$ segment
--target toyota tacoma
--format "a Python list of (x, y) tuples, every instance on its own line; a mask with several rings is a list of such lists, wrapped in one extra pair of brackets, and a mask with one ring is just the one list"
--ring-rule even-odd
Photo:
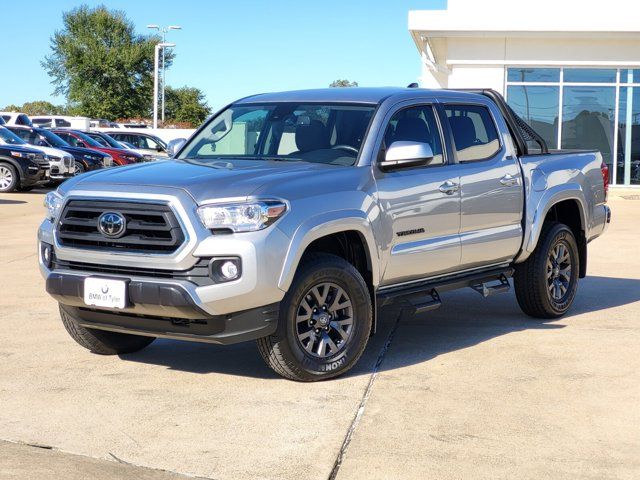
[(440, 292), (469, 286), (484, 296), (507, 291), (513, 283), (518, 303), (527, 316), (550, 319), (566, 314), (575, 298), (579, 279), (586, 275), (588, 243), (604, 232), (611, 218), (607, 204), (608, 170), (599, 151), (549, 151), (543, 139), (514, 114), (499, 94), (490, 90), (460, 91), (407, 88), (326, 89), (256, 95), (236, 101), (209, 119), (178, 151), (175, 159), (89, 173), (68, 181), (46, 197), (47, 215), (38, 232), (39, 262), (48, 293), (59, 302), (62, 321), (73, 340), (97, 354), (121, 354), (139, 351), (158, 337), (223, 344), (255, 340), (266, 363), (281, 376), (300, 381), (322, 380), (347, 372), (357, 361), (376, 329), (379, 308), (393, 304), (418, 315), (441, 306)]

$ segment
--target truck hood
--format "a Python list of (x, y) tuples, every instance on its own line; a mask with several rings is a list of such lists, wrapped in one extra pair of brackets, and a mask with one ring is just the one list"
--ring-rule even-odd
[(66, 192), (74, 189), (91, 190), (117, 190), (119, 185), (130, 191), (132, 186), (139, 187), (143, 192), (145, 187), (177, 188), (186, 192), (198, 203), (208, 200), (223, 198), (245, 198), (260, 190), (260, 194), (269, 194), (262, 187), (266, 185), (278, 185), (280, 190), (287, 181), (302, 178), (312, 178), (324, 172), (333, 175), (338, 175), (350, 167), (334, 166), (304, 162), (253, 160), (222, 160), (206, 165), (200, 165), (178, 160), (161, 160), (155, 162), (112, 168), (80, 176), (66, 182), (60, 189)]

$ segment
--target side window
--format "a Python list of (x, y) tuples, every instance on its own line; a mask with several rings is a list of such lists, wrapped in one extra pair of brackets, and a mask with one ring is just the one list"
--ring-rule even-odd
[(59, 127), (71, 127), (71, 123), (65, 120), (61, 119), (56, 119), (56, 126)]
[(58, 137), (59, 135), (60, 137), (71, 145), (73, 146), (77, 146), (77, 139), (69, 134), (63, 133), (57, 133)]
[(477, 105), (446, 105), (445, 110), (454, 139), (458, 160), (462, 162), (478, 161), (490, 158), (500, 151), (500, 143), (498, 133), (490, 113), (486, 107)]
[(443, 153), (441, 137), (438, 125), (432, 105), (423, 105), (421, 106), (405, 108), (396, 113), (390, 121), (385, 134), (384, 142), (386, 147), (391, 146), (394, 142), (401, 141), (409, 141), (427, 143), (431, 146), (434, 156), (428, 165), (442, 165), (445, 161)]

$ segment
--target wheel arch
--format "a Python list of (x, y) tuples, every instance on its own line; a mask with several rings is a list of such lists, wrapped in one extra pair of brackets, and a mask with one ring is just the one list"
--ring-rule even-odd
[(539, 242), (543, 227), (548, 221), (556, 221), (567, 225), (571, 230), (578, 244), (580, 264), (580, 278), (586, 277), (587, 255), (587, 245), (586, 238), (588, 226), (586, 203), (582, 190), (573, 188), (560, 190), (552, 189), (546, 192), (550, 194), (548, 199), (542, 198), (539, 204), (544, 204), (544, 208), (537, 208), (530, 217), (532, 221), (527, 221), (528, 227), (528, 235), (526, 235), (522, 253), (517, 259), (517, 263), (526, 260), (535, 249)]
[(378, 252), (370, 224), (362, 212), (355, 212), (350, 215), (339, 218), (327, 218), (323, 215), (309, 219), (297, 229), (291, 241), (279, 280), (278, 287), (286, 292), (290, 287), (296, 271), (306, 255), (320, 252), (334, 254), (344, 259), (350, 263), (358, 270), (365, 280), (370, 291), (374, 313), (373, 326), (374, 332), (376, 323), (375, 291), (379, 283), (380, 274)]

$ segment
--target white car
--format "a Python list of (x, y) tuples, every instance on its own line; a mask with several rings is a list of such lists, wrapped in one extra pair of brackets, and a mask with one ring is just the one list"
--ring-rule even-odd
[[(75, 175), (75, 161), (72, 155), (59, 149), (38, 145), (33, 145), (45, 154), (49, 162), (50, 167), (49, 172), (51, 180), (55, 182), (61, 182)], [(0, 144), (5, 145), (30, 145), (17, 135), (6, 128), (0, 125)]]
[(18, 112), (12, 112), (0, 111), (0, 118), (4, 119), (4, 124), (8, 125), (33, 126), (31, 120), (26, 114)]
[(63, 116), (59, 115), (43, 115), (39, 116), (31, 116), (31, 121), (34, 126), (45, 128), (71, 128), (86, 131), (90, 129), (90, 119), (86, 117)]

